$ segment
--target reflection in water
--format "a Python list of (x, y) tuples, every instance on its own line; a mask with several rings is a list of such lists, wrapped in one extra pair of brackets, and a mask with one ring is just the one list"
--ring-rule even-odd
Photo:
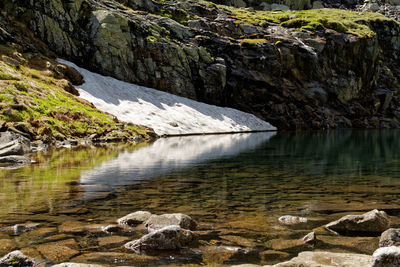
[[(298, 245), (299, 239), (314, 229), (349, 213), (362, 212), (375, 208), (386, 210), (394, 222), (399, 222), (400, 202), (400, 161), (398, 151), (400, 145), (399, 130), (379, 131), (342, 131), (299, 133), (266, 133), (191, 137), (163, 139), (134, 151), (125, 149), (113, 150), (103, 148), (80, 152), (76, 150), (57, 151), (57, 156), (39, 160), (40, 164), (30, 166), (21, 170), (1, 171), (0, 195), (1, 227), (28, 221), (41, 223), (37, 232), (28, 232), (15, 237), (5, 231), (0, 233), (0, 240), (11, 239), (16, 242), (17, 248), (34, 247), (66, 233), (79, 244), (80, 260), (85, 260), (87, 252), (111, 251), (126, 254), (120, 243), (111, 245), (105, 241), (128, 239), (116, 233), (111, 237), (101, 232), (65, 232), (58, 226), (68, 220), (70, 225), (114, 224), (116, 219), (137, 210), (147, 210), (156, 214), (178, 212), (189, 214), (199, 222), (201, 241), (192, 254), (185, 252), (150, 260), (148, 265), (201, 263), (211, 265), (248, 263), (269, 264), (284, 260), (307, 248)], [(378, 237), (351, 237), (335, 236), (319, 230), (317, 249), (329, 251), (372, 254), (378, 245)], [(212, 255), (209, 246), (225, 246), (251, 248), (251, 253), (230, 258), (225, 255)], [(279, 225), (277, 217), (288, 214), (306, 216), (309, 220), (308, 224), (294, 228)], [(100, 256), (91, 263), (110, 263), (110, 256)], [(89, 197), (111, 192), (111, 197), (96, 198), (86, 201)], [(139, 235), (141, 231), (133, 231), (128, 237)], [(118, 262), (125, 265), (134, 265), (138, 262)]]
[(122, 152), (117, 157), (81, 174), (80, 181), (83, 184), (127, 185), (141, 180), (166, 174), (186, 167), (199, 165), (213, 159), (233, 157), (243, 152), (257, 147), (269, 140), (276, 132), (265, 132), (254, 134), (213, 135), (197, 136), (175, 137), (159, 139), (152, 144), (132, 152)]

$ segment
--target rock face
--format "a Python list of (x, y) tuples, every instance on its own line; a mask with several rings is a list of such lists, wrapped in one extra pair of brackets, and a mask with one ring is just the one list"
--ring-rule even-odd
[(195, 230), (197, 226), (197, 223), (189, 216), (184, 214), (178, 213), (172, 213), (174, 214), (152, 215), (147, 221), (146, 219), (145, 226), (149, 232), (157, 230), (163, 228), (167, 226), (175, 225), (180, 227), (184, 229)]
[(173, 250), (181, 248), (190, 244), (197, 239), (195, 235), (189, 230), (182, 229), (178, 226), (168, 226), (161, 229), (152, 232), (146, 235), (139, 239), (125, 244), (125, 248), (130, 249), (137, 252), (143, 250)]
[(0, 266), (13, 266), (18, 267), (35, 266), (35, 262), (24, 255), (21, 251), (17, 250), (12, 252), (11, 252), (0, 259)]
[(400, 229), (398, 229), (390, 228), (382, 233), (379, 242), (379, 247), (400, 246)]
[(152, 215), (150, 212), (144, 211), (137, 211), (133, 213), (131, 213), (117, 220), (118, 224), (132, 226), (140, 224), (144, 222), (149, 219)]
[[(60, 0), (48, 1), (3, 0), (0, 4), (3, 16), (24, 23), (58, 55), (94, 71), (130, 82), (158, 89), (211, 104), (236, 108), (256, 115), (281, 129), (323, 129), (343, 127), (400, 127), (400, 102), (396, 93), (399, 89), (400, 26), (396, 22), (377, 19), (365, 22), (374, 33), (369, 36), (354, 35), (340, 27), (326, 30), (300, 31), (291, 29), (302, 22), (298, 20), (280, 24), (256, 19), (250, 22), (241, 20), (239, 12), (219, 8), (211, 3), (172, 1), (163, 4), (150, 1), (86, 1), (78, 0), (66, 2)], [(274, 2), (300, 8), (310, 7), (310, 1), (282, 1)], [(264, 1), (220, 1), (224, 3), (232, 3), (238, 6), (259, 5)], [(2, 39), (11, 39), (4, 32)], [(249, 12), (247, 18), (257, 14)]]
[(374, 253), (373, 256), (374, 261), (373, 262), (372, 267), (395, 267), (400, 266), (400, 248), (395, 246), (391, 246), (389, 247), (385, 247), (377, 249)]
[(390, 221), (387, 215), (384, 211), (373, 210), (361, 215), (347, 215), (336, 221), (330, 223), (325, 226), (328, 230), (344, 235), (350, 234), (364, 234), (364, 235), (381, 233), (387, 229), (388, 229), (390, 225)]
[(23, 155), (30, 152), (31, 148), (30, 147), (30, 140), (27, 138), (19, 134), (9, 131), (5, 131), (7, 132), (0, 132), (0, 157), (8, 156), (13, 155)]
[(352, 267), (353, 266), (371, 266), (373, 261), (372, 256), (359, 254), (338, 253), (324, 252), (300, 252), (298, 256), (286, 262), (280, 263), (273, 265), (274, 267), (297, 266), (317, 267), (334, 266)]

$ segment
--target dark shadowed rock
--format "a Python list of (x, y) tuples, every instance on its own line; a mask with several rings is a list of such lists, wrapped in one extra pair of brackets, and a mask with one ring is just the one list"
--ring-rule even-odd
[(180, 213), (172, 213), (174, 214), (152, 215), (147, 221), (146, 219), (145, 226), (149, 232), (163, 228), (167, 226), (175, 225), (180, 227), (184, 229), (195, 230), (197, 226), (197, 224), (190, 216)]
[(104, 227), (102, 227), (102, 231), (106, 233), (117, 233), (123, 231), (123, 228), (121, 226), (117, 225), (108, 225)]
[(35, 264), (33, 260), (24, 255), (21, 251), (17, 250), (12, 252), (11, 252), (0, 259), (0, 266), (12, 266), (19, 267), (34, 266)]
[(197, 240), (197, 236), (189, 230), (183, 229), (178, 226), (174, 225), (175, 226), (168, 226), (150, 233), (137, 240), (132, 241), (125, 244), (125, 248), (132, 250), (136, 252), (143, 250), (173, 250), (181, 248), (190, 244)]
[(388, 247), (383, 247), (376, 250), (373, 255), (373, 262), (372, 267), (396, 267), (400, 266), (400, 248), (395, 246), (392, 246)]
[(328, 230), (344, 235), (351, 234), (365, 234), (365, 235), (381, 233), (390, 227), (390, 221), (387, 215), (384, 211), (378, 211), (376, 209), (361, 215), (347, 215), (336, 221), (330, 223), (325, 226)]
[(399, 246), (400, 246), (400, 229), (390, 228), (382, 233), (382, 234), (379, 241), (379, 247)]
[(134, 226), (142, 223), (149, 219), (152, 215), (150, 212), (144, 211), (137, 211), (133, 213), (131, 213), (117, 220), (118, 224), (125, 225)]

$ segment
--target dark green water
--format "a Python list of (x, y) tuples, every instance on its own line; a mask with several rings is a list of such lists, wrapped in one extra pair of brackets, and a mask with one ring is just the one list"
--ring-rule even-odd
[[(290, 258), (299, 252), (312, 249), (301, 244), (298, 240), (314, 229), (317, 234), (318, 242), (314, 250), (372, 254), (378, 245), (378, 237), (345, 237), (335, 236), (323, 230), (321, 226), (346, 214), (361, 213), (376, 208), (386, 211), (392, 218), (393, 225), (397, 225), (400, 212), (400, 161), (399, 152), (400, 142), (398, 130), (370, 131), (344, 131), (293, 133), (264, 133), (189, 137), (162, 139), (150, 145), (139, 148), (111, 147), (59, 150), (34, 155), (38, 163), (18, 170), (0, 170), (0, 226), (6, 227), (21, 223), (40, 223), (36, 229), (23, 233), (15, 233), (7, 228), (0, 232), (0, 245), (0, 252), (4, 254), (15, 248), (44, 261), (43, 265), (65, 261), (90, 262), (111, 265), (121, 265), (204, 264), (211, 265), (248, 263), (271, 264)], [(198, 221), (200, 240), (198, 245), (178, 252), (154, 253), (150, 255), (136, 255), (121, 246), (129, 240), (143, 236), (143, 230), (137, 229), (131, 233), (109, 236), (101, 231), (101, 227), (114, 222), (120, 217), (138, 210), (146, 210), (156, 214), (181, 212), (190, 215)], [(280, 225), (277, 219), (283, 215), (295, 215), (307, 217), (310, 222), (302, 226), (292, 227)], [(231, 247), (242, 249), (233, 254)], [(66, 248), (68, 253), (56, 252)]]

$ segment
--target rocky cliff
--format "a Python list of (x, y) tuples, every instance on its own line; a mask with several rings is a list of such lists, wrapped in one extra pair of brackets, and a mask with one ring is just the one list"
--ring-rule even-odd
[[(94, 71), (127, 81), (213, 104), (232, 107), (252, 113), (282, 129), (322, 129), (342, 127), (400, 127), (400, 103), (398, 96), (400, 73), (400, 23), (375, 13), (366, 13), (329, 9), (298, 11), (252, 11), (225, 6), (203, 1), (99, 0), (43, 0), (37, 1), (15, 0), (5, 0), (0, 3), (2, 27), (0, 31), (0, 38), (5, 41), (9, 37), (7, 27), (18, 21), (25, 25), (53, 51), (60, 57), (66, 58)], [(25, 49), (36, 49), (32, 46)]]

